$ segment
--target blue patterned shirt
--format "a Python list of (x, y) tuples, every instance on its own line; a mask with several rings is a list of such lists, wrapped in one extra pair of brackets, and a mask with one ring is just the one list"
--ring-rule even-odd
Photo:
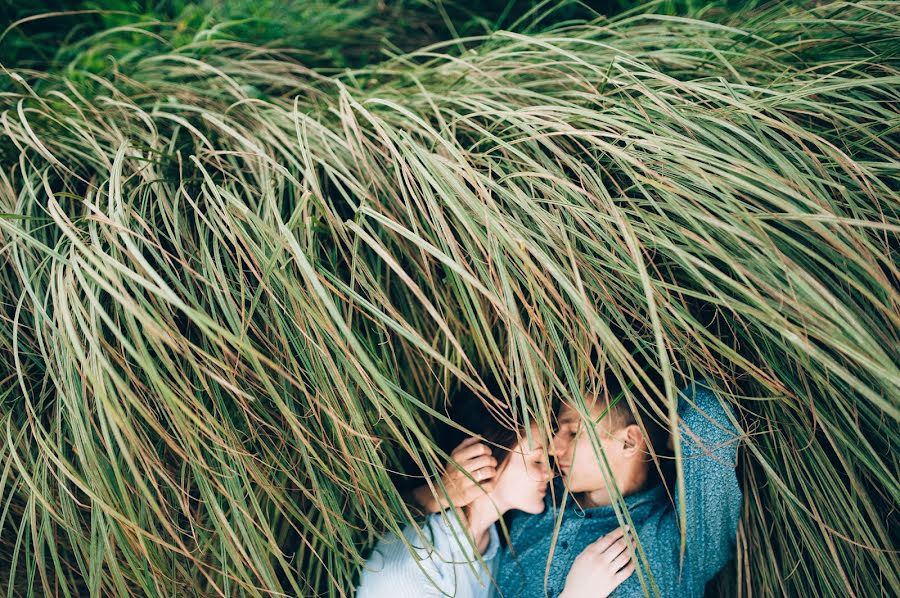
[[(655, 590), (639, 559), (637, 570), (610, 595), (616, 598), (635, 598), (645, 596), (702, 598), (706, 582), (733, 558), (742, 498), (736, 475), (737, 431), (728, 418), (726, 408), (702, 380), (682, 390), (679, 399), (679, 414), (683, 420), (681, 437), (686, 513), (686, 539), (683, 568), (681, 564), (677, 495), (673, 506), (662, 484), (624, 497), (652, 573)], [(563, 590), (566, 577), (575, 559), (587, 545), (620, 526), (613, 505), (582, 509), (568, 496), (549, 568), (548, 562), (563, 489), (561, 478), (555, 478), (554, 491), (547, 494), (545, 512), (535, 515), (518, 512), (512, 519), (510, 527), (510, 549), (501, 552), (498, 575), (499, 595), (505, 598), (556, 596)], [(702, 440), (699, 444), (684, 432), (685, 427)], [(691, 408), (684, 396), (692, 398), (697, 408)]]

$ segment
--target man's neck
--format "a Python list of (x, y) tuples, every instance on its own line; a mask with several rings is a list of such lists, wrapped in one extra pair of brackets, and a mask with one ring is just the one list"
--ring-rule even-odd
[(612, 502), (611, 497), (606, 489), (589, 492), (582, 492), (574, 494), (573, 497), (578, 504), (583, 508), (594, 508), (598, 507), (609, 506)]
[[(582, 508), (594, 508), (612, 505), (613, 500), (612, 496), (607, 488), (596, 490), (576, 493), (572, 496)], [(641, 479), (631, 480), (622, 485), (620, 489), (623, 497), (625, 497), (643, 490), (646, 485), (647, 480), (647, 476), (643, 476)]]

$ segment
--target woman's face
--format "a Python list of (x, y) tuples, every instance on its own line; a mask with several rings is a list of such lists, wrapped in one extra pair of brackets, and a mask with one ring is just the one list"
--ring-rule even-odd
[(495, 489), (493, 493), (495, 500), (499, 499), (510, 508), (534, 514), (543, 512), (548, 483), (552, 477), (551, 471), (547, 465), (544, 451), (539, 442), (539, 428), (532, 423), (531, 434), (533, 444), (529, 443), (527, 436), (521, 436), (518, 443), (510, 452), (498, 471)]

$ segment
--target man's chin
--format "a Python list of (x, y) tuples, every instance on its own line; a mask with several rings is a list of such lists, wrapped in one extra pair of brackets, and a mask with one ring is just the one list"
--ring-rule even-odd
[(574, 493), (583, 492), (576, 480), (567, 480), (569, 481), (564, 481), (564, 485), (569, 492), (570, 493)]

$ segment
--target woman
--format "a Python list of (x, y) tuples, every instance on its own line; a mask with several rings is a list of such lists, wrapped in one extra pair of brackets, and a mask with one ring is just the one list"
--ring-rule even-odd
[[(357, 595), (361, 598), (394, 598), (444, 596), (467, 598), (487, 598), (493, 594), (496, 558), (501, 549), (496, 523), (504, 514), (513, 509), (535, 514), (543, 512), (548, 483), (552, 476), (539, 440), (541, 430), (533, 423), (528, 436), (522, 430), (508, 430), (491, 417), (479, 399), (469, 392), (455, 397), (456, 421), (478, 435), (461, 443), (453, 453), (454, 461), (468, 464), (471, 477), (491, 483), (480, 486), (477, 496), (464, 506), (458, 502), (446, 510), (430, 514), (420, 529), (408, 524), (404, 529), (402, 539), (391, 533), (380, 539), (362, 570)], [(566, 588), (572, 596), (579, 585), (584, 586), (587, 573), (594, 579), (604, 571), (595, 565), (584, 575), (573, 574)], [(455, 502), (465, 491), (459, 491), (450, 496)]]

